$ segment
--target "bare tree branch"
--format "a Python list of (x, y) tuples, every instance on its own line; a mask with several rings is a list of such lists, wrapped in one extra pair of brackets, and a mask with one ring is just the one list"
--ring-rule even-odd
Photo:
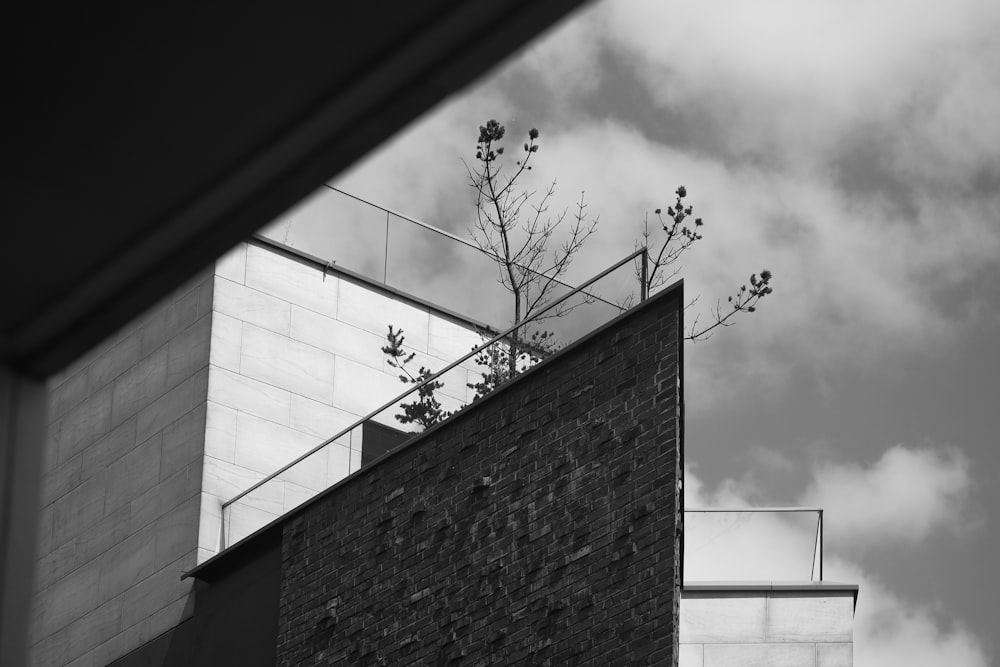
[(720, 301), (711, 311), (712, 323), (703, 327), (699, 327), (699, 316), (696, 315), (688, 334), (684, 335), (686, 340), (699, 341), (707, 340), (715, 329), (719, 327), (727, 327), (733, 324), (732, 318), (738, 313), (754, 313), (758, 303), (765, 297), (773, 293), (773, 289), (770, 285), (772, 278), (771, 272), (765, 268), (761, 273), (759, 278), (756, 273), (750, 276), (750, 288), (745, 284), (733, 295), (728, 297), (728, 303), (724, 306)]
[[(665, 218), (660, 208), (654, 211), (662, 236), (655, 244), (655, 257), (650, 257), (645, 284), (647, 295), (664, 285), (681, 271), (678, 263), (683, 254), (704, 237), (700, 231), (704, 224), (701, 218), (695, 218), (692, 227), (685, 223), (693, 216), (693, 205), (684, 203), (688, 193), (684, 186), (676, 188), (674, 204), (667, 208)], [(725, 306), (720, 302), (710, 310), (711, 324), (701, 325), (701, 315), (696, 313), (685, 339), (695, 341), (706, 340), (716, 328), (732, 326), (734, 316), (738, 313), (753, 313), (761, 299), (773, 292), (771, 271), (763, 270), (758, 278), (757, 273), (750, 276), (750, 289), (744, 284), (735, 294), (729, 297)], [(644, 218), (641, 234), (644, 247), (653, 248), (651, 241), (657, 237), (655, 230), (651, 230), (648, 213)], [(642, 278), (642, 265), (638, 262), (635, 268), (637, 277)], [(696, 298), (684, 306), (688, 311), (700, 298)], [(631, 300), (626, 300), (627, 305), (631, 305)], [(637, 240), (636, 249), (640, 247)]]
[[(520, 323), (536, 315), (553, 300), (554, 291), (576, 255), (597, 228), (598, 218), (589, 219), (583, 191), (571, 216), (569, 208), (554, 214), (549, 213), (557, 188), (555, 179), (542, 191), (523, 189), (521, 180), (532, 168), (531, 161), (539, 149), (537, 129), (531, 129), (523, 146), (523, 155), (512, 168), (504, 165), (502, 140), (506, 129), (494, 119), (481, 126), (473, 165), (465, 162), (469, 185), (474, 189), (476, 216), (470, 231), (473, 242), (496, 262), (498, 282), (512, 295), (513, 323)], [(675, 190), (675, 201), (664, 211), (656, 209), (652, 230), (649, 215), (644, 216), (641, 232), (642, 246), (637, 239), (635, 248), (647, 247), (646, 262), (637, 261), (635, 271), (647, 296), (681, 272), (679, 261), (702, 237), (703, 219), (693, 217), (693, 206), (685, 201), (688, 193), (683, 185)], [(577, 307), (596, 299), (585, 292), (579, 304), (562, 303), (532, 320), (532, 332), (517, 326), (506, 341), (500, 341), (476, 355), (476, 362), (484, 368), (481, 381), (467, 385), (480, 397), (535, 363), (557, 346), (550, 332), (536, 328), (539, 322), (564, 316)], [(732, 326), (737, 313), (754, 313), (761, 299), (773, 293), (771, 271), (750, 275), (749, 282), (709, 311), (710, 323), (701, 325), (701, 314), (695, 313), (685, 340), (699, 341), (708, 339), (717, 328)], [(396, 417), (403, 423), (415, 422), (425, 427), (448, 416), (433, 394), (443, 383), (434, 381), (419, 388), (417, 399), (401, 406), (405, 414)], [(401, 370), (400, 381), (414, 385), (430, 378), (430, 371), (422, 367), (416, 375), (406, 368), (415, 356), (402, 351), (402, 331), (394, 331), (390, 324), (385, 348), (389, 365)], [(553, 237), (567, 219), (571, 219), (563, 241), (555, 249), (549, 248)], [(635, 303), (634, 295), (618, 304), (625, 309)], [(684, 306), (685, 311), (691, 310), (699, 300), (697, 296)]]
[[(555, 196), (556, 181), (540, 192), (521, 188), (521, 180), (532, 167), (530, 163), (539, 149), (537, 129), (531, 129), (523, 146), (523, 154), (512, 169), (504, 166), (502, 141), (506, 129), (493, 119), (480, 128), (474, 165), (466, 164), (470, 185), (475, 191), (476, 217), (472, 232), (473, 241), (497, 261), (500, 283), (512, 294), (513, 322), (520, 322), (532, 316), (550, 302), (560, 277), (568, 270), (573, 257), (596, 228), (597, 220), (588, 221), (585, 199), (582, 192), (569, 228), (567, 240), (554, 250), (549, 250), (550, 241), (569, 215), (567, 209), (555, 215), (550, 214), (551, 203)], [(511, 335), (511, 350), (506, 359), (510, 375), (515, 374), (520, 344), (526, 333), (518, 331)], [(556, 308), (552, 316), (557, 316), (560, 310)]]

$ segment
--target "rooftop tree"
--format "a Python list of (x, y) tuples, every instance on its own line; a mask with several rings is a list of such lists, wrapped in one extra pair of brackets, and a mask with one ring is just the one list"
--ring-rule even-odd
[[(475, 244), (496, 263), (497, 279), (510, 294), (512, 320), (515, 325), (534, 316), (552, 302), (554, 292), (573, 259), (598, 226), (598, 219), (589, 217), (583, 192), (574, 207), (550, 212), (556, 189), (555, 180), (539, 191), (524, 186), (539, 151), (539, 130), (531, 128), (513, 165), (505, 159), (505, 126), (491, 119), (479, 129), (473, 164), (466, 164), (469, 182), (474, 192), (475, 220), (470, 233)], [(693, 217), (694, 206), (687, 201), (687, 189), (682, 185), (674, 191), (675, 199), (666, 209), (656, 208), (652, 226), (647, 213), (635, 247), (645, 246), (649, 254), (645, 272), (637, 265), (637, 277), (643, 282), (642, 294), (651, 294), (680, 272), (679, 259), (703, 237), (704, 221)], [(483, 350), (475, 359), (485, 369), (480, 382), (471, 385), (478, 399), (538, 360), (540, 354), (554, 345), (550, 333), (537, 329), (530, 335), (519, 327), (500, 348)], [(706, 340), (716, 328), (731, 326), (737, 313), (754, 313), (760, 301), (773, 292), (771, 271), (755, 273), (724, 303), (720, 300), (710, 312), (707, 325), (696, 315), (684, 338), (694, 341)], [(414, 422), (427, 426), (449, 416), (434, 398), (434, 392), (442, 383), (432, 382), (420, 388), (417, 400), (404, 406), (404, 415), (397, 417), (404, 423)], [(399, 376), (403, 382), (416, 384), (432, 376), (423, 366), (415, 376), (404, 368), (413, 357), (402, 350), (402, 331), (394, 332), (390, 325), (384, 352), (390, 357), (389, 364), (405, 372)], [(560, 304), (534, 321), (565, 315), (568, 307)], [(562, 242), (552, 244), (558, 229)]]
[[(588, 220), (583, 193), (571, 212), (566, 208), (553, 214), (549, 209), (557, 187), (554, 180), (543, 191), (522, 188), (520, 181), (532, 168), (531, 162), (539, 149), (539, 131), (533, 128), (529, 131), (520, 156), (513, 165), (505, 164), (503, 140), (506, 128), (495, 120), (489, 120), (479, 131), (474, 162), (467, 166), (470, 185), (474, 191), (476, 217), (471, 233), (473, 241), (496, 262), (498, 280), (511, 295), (513, 324), (534, 316), (548, 305), (575, 255), (597, 228), (598, 219)], [(531, 349), (526, 332), (516, 328), (509, 338), (505, 355), (506, 372), (499, 368), (493, 370), (501, 381), (516, 374), (518, 361)], [(568, 221), (564, 241), (551, 248), (553, 236)], [(536, 321), (565, 314), (565, 309), (558, 305)], [(549, 336), (536, 331), (543, 343)]]

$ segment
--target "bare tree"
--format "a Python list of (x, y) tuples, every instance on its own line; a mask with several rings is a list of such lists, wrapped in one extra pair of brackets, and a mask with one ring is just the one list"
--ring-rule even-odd
[[(521, 180), (532, 168), (531, 161), (539, 149), (537, 128), (529, 130), (522, 156), (512, 165), (503, 163), (505, 127), (493, 119), (479, 128), (474, 165), (466, 164), (471, 187), (475, 190), (476, 219), (470, 235), (481, 250), (496, 261), (498, 282), (511, 294), (514, 324), (533, 317), (551, 302), (561, 277), (585, 242), (596, 230), (598, 219), (588, 220), (583, 193), (571, 214), (568, 208), (551, 216), (549, 209), (555, 194), (555, 180), (541, 192), (522, 188)], [(653, 211), (658, 223), (651, 228), (648, 214), (635, 248), (646, 247), (649, 253), (647, 264), (637, 264), (636, 270), (645, 294), (651, 294), (680, 272), (679, 258), (702, 238), (703, 219), (693, 217), (693, 206), (685, 201), (688, 193), (683, 185), (676, 190), (674, 205)], [(470, 385), (478, 399), (534, 363), (555, 344), (549, 332), (536, 329), (532, 334), (517, 327), (504, 345), (482, 350), (474, 360), (484, 368), (481, 381)], [(754, 275), (724, 304), (719, 300), (707, 325), (700, 325), (697, 315), (684, 338), (695, 341), (707, 339), (716, 328), (731, 326), (736, 313), (754, 313), (759, 301), (772, 293), (772, 273), (766, 269)], [(403, 423), (416, 423), (426, 427), (450, 416), (433, 395), (443, 384), (436, 381), (422, 386), (415, 401), (402, 405), (404, 413), (396, 417)], [(433, 375), (424, 367), (415, 375), (405, 368), (415, 355), (404, 353), (402, 331), (394, 331), (390, 324), (384, 352), (390, 365), (401, 370), (400, 381), (415, 385)], [(555, 232), (569, 218), (563, 241), (555, 250), (549, 247)], [(569, 307), (559, 304), (535, 321), (565, 315)], [(620, 306), (631, 306), (632, 297)]]
[[(513, 167), (504, 163), (502, 141), (506, 128), (495, 120), (489, 120), (479, 131), (474, 164), (467, 167), (470, 185), (475, 191), (476, 220), (471, 231), (474, 242), (497, 263), (498, 281), (511, 293), (514, 324), (534, 315), (551, 301), (553, 290), (588, 237), (595, 232), (598, 220), (588, 221), (585, 199), (582, 193), (571, 215), (566, 208), (552, 216), (549, 211), (555, 192), (555, 180), (542, 192), (522, 188), (520, 181), (532, 167), (530, 163), (539, 149), (537, 129), (531, 129), (523, 146), (523, 154)], [(507, 377), (514, 376), (525, 342), (526, 332), (515, 330), (508, 341), (509, 351), (506, 355)], [(568, 217), (570, 222), (563, 242), (555, 249), (549, 249), (551, 238)], [(566, 311), (556, 307), (540, 319), (559, 316)]]
[[(683, 185), (675, 191), (676, 198), (674, 204), (667, 207), (665, 218), (662, 209), (658, 208), (654, 212), (659, 224), (651, 231), (648, 214), (643, 221), (642, 245), (650, 249), (649, 261), (646, 274), (637, 266), (637, 275), (645, 284), (645, 293), (650, 294), (680, 272), (679, 258), (703, 237), (701, 231), (704, 225), (702, 218), (695, 218), (692, 225), (687, 223), (693, 214), (693, 205), (684, 203), (688, 193)], [(771, 285), (772, 273), (764, 268), (759, 276), (755, 273), (749, 277), (750, 288), (745, 284), (729, 297), (725, 306), (720, 300), (710, 311), (710, 322), (706, 325), (700, 324), (700, 315), (695, 316), (685, 338), (694, 341), (706, 340), (716, 328), (734, 325), (733, 318), (737, 313), (754, 313), (759, 301), (774, 291)], [(687, 306), (694, 306), (697, 298)]]

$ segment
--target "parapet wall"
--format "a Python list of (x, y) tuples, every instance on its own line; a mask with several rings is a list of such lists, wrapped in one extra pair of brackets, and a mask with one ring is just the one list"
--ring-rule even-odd
[(530, 371), (511, 384), (301, 508), (284, 522), (277, 655), (279, 664), (443, 664), (460, 657), (463, 664), (541, 662), (556, 664), (676, 664), (680, 555), (677, 548), (681, 421), (681, 288), (655, 298)]
[(735, 584), (697, 585), (685, 587), (681, 600), (680, 639), (680, 667), (726, 667), (732, 665), (766, 665), (773, 667), (851, 667), (853, 663), (853, 623), (857, 586), (816, 582), (800, 584)]

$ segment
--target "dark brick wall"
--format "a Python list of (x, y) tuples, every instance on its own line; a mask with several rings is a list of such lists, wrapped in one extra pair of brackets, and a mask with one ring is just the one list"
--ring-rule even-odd
[(678, 492), (682, 420), (680, 400), (682, 293), (680, 287), (654, 298), (587, 339), (545, 362), (513, 383), (307, 506), (284, 523), (277, 655), (279, 664), (551, 664), (556, 665), (675, 664), (679, 589)]

